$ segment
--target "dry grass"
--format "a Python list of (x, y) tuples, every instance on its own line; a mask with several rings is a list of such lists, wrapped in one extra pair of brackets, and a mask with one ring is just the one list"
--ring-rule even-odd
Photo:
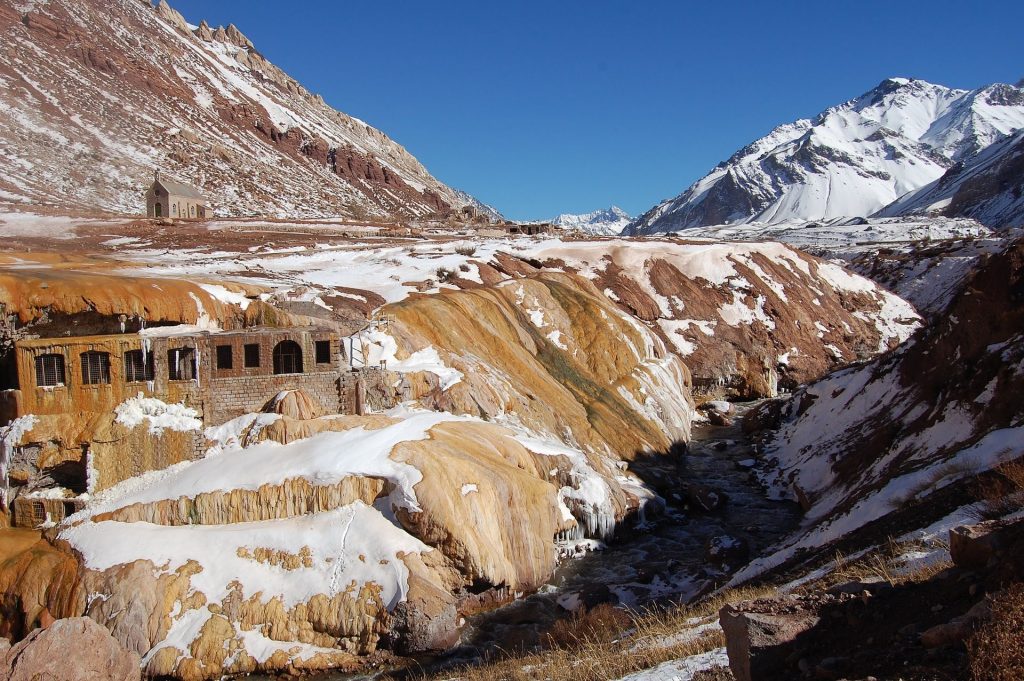
[(546, 636), (544, 648), (534, 652), (505, 655), (477, 665), (463, 667), (433, 676), (423, 675), (422, 679), (458, 679), (462, 681), (528, 681), (543, 680), (604, 681), (656, 666), (664, 662), (700, 654), (724, 646), (724, 637), (718, 628), (700, 635), (686, 636), (700, 624), (717, 621), (718, 610), (725, 604), (778, 595), (772, 587), (741, 587), (708, 598), (693, 606), (680, 606), (637, 613), (602, 604), (558, 622)]
[[(949, 548), (935, 539), (927, 546), (918, 541), (898, 542), (890, 538), (885, 544), (855, 559), (848, 559), (839, 552), (836, 553), (834, 568), (825, 579), (826, 587), (854, 581), (862, 581), (866, 579), (880, 579), (893, 586), (927, 581), (943, 570), (953, 567), (950, 559), (916, 563), (908, 568), (900, 559), (902, 555), (915, 551)], [(816, 589), (814, 585), (805, 585), (805, 589)]]
[(989, 599), (993, 617), (980, 628), (968, 642), (968, 649), (972, 678), (976, 681), (1019, 681), (1024, 678), (1024, 584), (1015, 584), (1004, 591), (994, 595)]
[(1024, 460), (1017, 460), (1000, 465), (992, 470), (990, 474), (979, 479), (977, 486), (977, 494), (984, 503), (978, 514), (978, 520), (996, 519), (1017, 511), (1024, 507)]

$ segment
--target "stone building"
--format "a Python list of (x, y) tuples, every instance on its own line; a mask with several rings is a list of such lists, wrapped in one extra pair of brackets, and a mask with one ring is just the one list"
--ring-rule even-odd
[(301, 389), (318, 402), (325, 413), (348, 413), (354, 410), (339, 381), (347, 368), (343, 344), (337, 332), (323, 328), (279, 328), (263, 327), (232, 331), (175, 331), (175, 326), (153, 329), (153, 335), (125, 334), (20, 340), (15, 345), (19, 389), (13, 397), (17, 403), (7, 410), (16, 414), (52, 415), (79, 412), (109, 412), (129, 398), (140, 394), (170, 403), (182, 403), (197, 410), (206, 425), (218, 425), (243, 414), (259, 411), (281, 391)]
[[(8, 493), (5, 505), (14, 526), (31, 527), (60, 520), (82, 507), (86, 494), (101, 491), (127, 478), (203, 456), (208, 445), (204, 430), (254, 412), (275, 410), (278, 397), (298, 389), (309, 399), (302, 401), (321, 414), (357, 414), (388, 409), (407, 397), (408, 387), (401, 374), (376, 367), (353, 369), (346, 353), (346, 338), (331, 327), (258, 327), (228, 331), (197, 331), (192, 327), (167, 326), (131, 333), (17, 340), (13, 348), (17, 388), (0, 391), (0, 426), (25, 416), (34, 423), (26, 435), (0, 442), (1, 469)], [(117, 407), (139, 396), (193, 409), (201, 427), (150, 434), (147, 428), (117, 425)]]
[(550, 223), (506, 223), (504, 226), (506, 234), (513, 235), (537, 235), (551, 232), (555, 230), (555, 226)]
[(155, 174), (154, 180), (146, 195), (147, 216), (151, 218), (198, 219), (205, 219), (208, 215), (207, 200), (198, 190), (188, 185), (164, 178), (158, 169)]

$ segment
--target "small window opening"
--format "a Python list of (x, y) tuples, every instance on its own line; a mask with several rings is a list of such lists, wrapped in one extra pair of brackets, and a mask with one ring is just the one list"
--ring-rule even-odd
[(326, 340), (315, 342), (315, 358), (317, 364), (327, 364), (331, 362), (330, 341)]
[(286, 340), (277, 344), (273, 351), (273, 366), (275, 374), (287, 374), (302, 373), (303, 369), (302, 362), (302, 352), (300, 346), (294, 341)]
[(168, 350), (168, 371), (170, 380), (194, 380), (196, 377), (196, 356), (194, 347), (182, 347)]
[(260, 348), (259, 344), (244, 344), (244, 364), (245, 368), (255, 368), (260, 366)]
[(133, 350), (124, 352), (125, 382), (141, 382), (152, 381), (154, 378), (154, 362), (152, 353), (145, 353), (141, 350)]
[(233, 363), (232, 346), (228, 345), (220, 345), (216, 347), (216, 361), (218, 370), (229, 370), (233, 368)]

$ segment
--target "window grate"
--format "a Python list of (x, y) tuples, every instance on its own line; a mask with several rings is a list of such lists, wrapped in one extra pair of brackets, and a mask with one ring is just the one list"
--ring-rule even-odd
[(88, 351), (81, 354), (80, 359), (81, 359), (83, 385), (110, 384), (110, 362), (108, 353), (96, 351)]
[(142, 350), (133, 350), (124, 352), (125, 382), (141, 382), (152, 381), (154, 377), (154, 363), (152, 354), (143, 352)]
[(59, 354), (44, 354), (36, 357), (35, 362), (36, 380), (37, 386), (45, 387), (60, 386), (65, 385), (65, 360), (63, 355)]
[(181, 347), (168, 350), (168, 372), (170, 380), (194, 380), (196, 377), (196, 355), (194, 347)]
[(303, 372), (302, 359), (302, 352), (300, 347), (295, 341), (288, 340), (280, 342), (276, 345), (273, 351), (274, 374), (294, 374)]

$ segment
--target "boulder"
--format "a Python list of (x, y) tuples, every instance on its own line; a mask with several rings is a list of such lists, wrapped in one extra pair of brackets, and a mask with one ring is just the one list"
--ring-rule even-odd
[(964, 525), (953, 528), (949, 534), (950, 555), (955, 565), (961, 568), (975, 570), (987, 567), (992, 560), (1006, 556), (1012, 546), (1024, 540), (1024, 520), (1018, 519), (1013, 521), (993, 520), (970, 525)]
[(736, 412), (735, 406), (729, 402), (721, 400), (714, 400), (702, 404), (699, 408), (706, 416), (712, 424), (720, 426), (728, 426), (732, 425), (734, 416)]
[(988, 619), (991, 615), (991, 611), (987, 601), (982, 600), (961, 616), (954, 618), (950, 622), (934, 626), (921, 633), (920, 639), (923, 646), (927, 648), (935, 648), (962, 643), (973, 633), (978, 623)]
[(108, 679), (112, 681), (135, 681), (141, 678), (140, 659), (138, 655), (123, 649), (104, 627), (86, 616), (56, 621), (46, 629), (36, 629), (8, 651), (0, 668), (0, 678), (12, 681), (28, 681), (36, 679), (59, 679), (63, 681), (90, 681), (94, 679)]
[(720, 567), (730, 567), (735, 568), (747, 561), (749, 554), (749, 545), (743, 540), (727, 535), (723, 535), (710, 538), (705, 544), (704, 557), (707, 562)]
[(264, 410), (269, 413), (277, 413), (297, 420), (306, 421), (318, 418), (323, 415), (323, 409), (318, 402), (301, 389), (281, 391), (268, 403)]
[[(791, 642), (804, 632), (814, 627), (820, 620), (815, 612), (793, 607), (788, 608), (758, 607), (767, 604), (777, 605), (770, 601), (757, 601), (725, 606), (720, 610), (720, 622), (726, 638), (726, 646), (730, 667), (737, 681), (754, 681), (787, 678), (792, 666), (786, 659), (788, 652), (782, 645)], [(766, 610), (761, 613), (754, 610)]]

